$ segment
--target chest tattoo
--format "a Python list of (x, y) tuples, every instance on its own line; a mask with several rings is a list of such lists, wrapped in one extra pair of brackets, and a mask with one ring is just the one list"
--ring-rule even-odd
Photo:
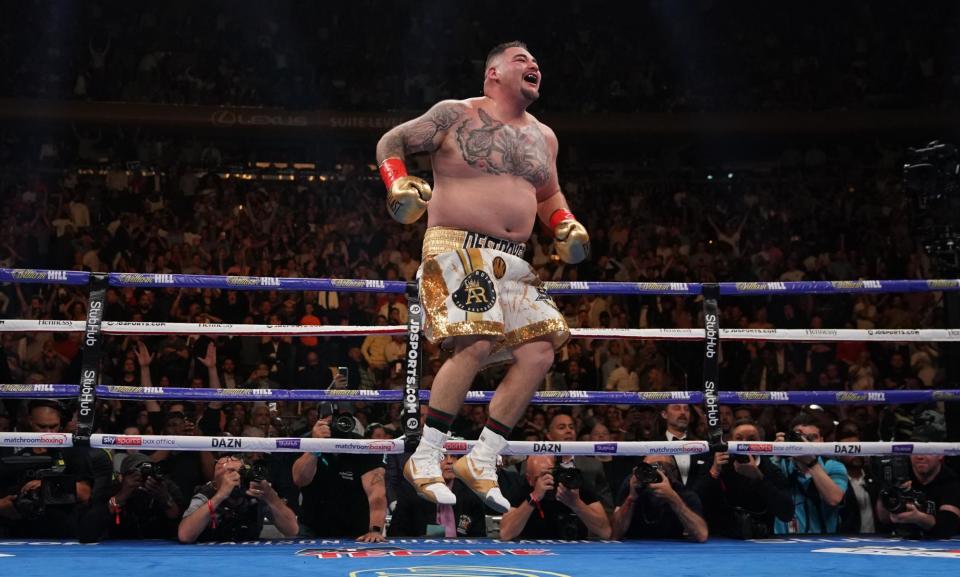
[(457, 141), (464, 160), (470, 165), (487, 173), (496, 175), (505, 174), (518, 176), (528, 181), (536, 187), (544, 186), (548, 181), (550, 174), (550, 166), (547, 142), (543, 135), (536, 126), (517, 128), (503, 123), (489, 116), (483, 109), (478, 109), (479, 127), (476, 119), (469, 118), (461, 123), (457, 130)]

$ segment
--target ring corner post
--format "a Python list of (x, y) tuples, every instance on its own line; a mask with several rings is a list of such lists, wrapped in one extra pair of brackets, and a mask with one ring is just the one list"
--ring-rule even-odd
[(708, 429), (708, 442), (711, 452), (726, 451), (726, 445), (724, 440), (719, 410), (719, 374), (720, 334), (718, 301), (720, 294), (720, 286), (714, 283), (703, 285), (703, 302), (705, 339), (704, 350), (703, 383), (703, 403)]
[(402, 419), (404, 434), (404, 452), (413, 452), (419, 444), (422, 428), (420, 412), (420, 386), (422, 371), (422, 360), (421, 333), (423, 314), (417, 282), (411, 282), (406, 285), (406, 296), (408, 309), (407, 332), (407, 340), (404, 361), (405, 384), (403, 389), (402, 412)]
[(78, 398), (78, 417), (77, 428), (74, 438), (75, 444), (88, 445), (95, 426), (96, 408), (96, 389), (100, 379), (103, 344), (102, 329), (106, 290), (110, 281), (106, 273), (91, 273), (89, 283), (88, 306), (84, 329), (79, 393)]

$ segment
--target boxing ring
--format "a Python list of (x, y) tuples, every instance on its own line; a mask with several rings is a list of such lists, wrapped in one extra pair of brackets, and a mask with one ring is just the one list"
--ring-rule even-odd
[[(0, 269), (0, 282), (65, 284), (90, 288), (86, 321), (2, 319), (0, 330), (16, 332), (83, 332), (81, 384), (1, 384), (0, 398), (75, 398), (79, 414), (76, 433), (0, 433), (0, 446), (127, 448), (202, 451), (402, 453), (417, 443), (420, 425), (419, 404), (430, 396), (419, 388), (421, 365), (419, 338), (422, 313), (414, 286), (406, 282), (346, 279), (310, 279), (171, 274), (91, 273), (73, 271)], [(712, 538), (707, 544), (657, 541), (633, 542), (597, 542), (395, 539), (371, 546), (350, 540), (293, 539), (243, 543), (182, 545), (164, 542), (78, 544), (74, 542), (0, 541), (0, 566), (7, 575), (62, 571), (74, 574), (197, 574), (268, 571), (287, 574), (464, 576), (469, 575), (575, 576), (597, 574), (635, 575), (649, 568), (674, 575), (775, 575), (792, 566), (850, 574), (875, 574), (877, 556), (885, 557), (881, 571), (923, 575), (954, 571), (960, 557), (960, 540), (923, 542), (839, 537), (795, 537), (748, 542)], [(504, 454), (618, 455), (695, 454), (723, 449), (735, 454), (774, 455), (874, 455), (907, 454), (960, 455), (960, 443), (859, 442), (855, 443), (736, 442), (725, 445), (719, 421), (719, 404), (880, 404), (960, 401), (960, 390), (812, 391), (720, 391), (719, 344), (722, 340), (827, 342), (840, 341), (895, 342), (959, 341), (960, 329), (730, 329), (719, 327), (718, 298), (738, 296), (960, 291), (960, 280), (894, 280), (695, 284), (691, 283), (545, 282), (549, 294), (670, 295), (702, 297), (705, 322), (703, 329), (572, 329), (573, 338), (614, 339), (672, 339), (704, 342), (703, 390), (662, 392), (543, 391), (536, 394), (534, 404), (702, 404), (708, 425), (708, 440), (679, 442), (568, 442), (556, 443), (510, 442)], [(188, 388), (104, 386), (99, 384), (103, 334), (185, 334), (217, 335), (326, 336), (407, 335), (404, 369), (407, 379), (403, 390), (192, 389)], [(97, 399), (219, 401), (401, 402), (404, 436), (397, 439), (375, 440), (94, 434)], [(406, 293), (410, 318), (407, 325), (366, 327), (104, 321), (105, 290), (110, 287)], [(457, 454), (467, 453), (473, 441), (448, 441), (446, 451)], [(470, 392), (466, 403), (489, 403), (492, 392)]]
[(746, 542), (712, 538), (704, 545), (671, 541), (639, 542), (496, 541), (475, 539), (392, 539), (381, 545), (367, 545), (348, 540), (313, 540), (267, 541), (256, 544), (208, 544), (186, 545), (156, 541), (85, 544), (49, 542), (0, 542), (0, 571), (5, 575), (138, 576), (176, 575), (180, 577), (279, 575), (286, 577), (403, 577), (588, 577), (661, 575), (672, 577), (734, 576), (779, 577), (791, 570), (835, 575), (901, 575), (913, 577), (938, 577), (955, 573), (960, 562), (960, 540), (929, 542), (906, 542), (889, 539), (823, 538), (812, 537)]

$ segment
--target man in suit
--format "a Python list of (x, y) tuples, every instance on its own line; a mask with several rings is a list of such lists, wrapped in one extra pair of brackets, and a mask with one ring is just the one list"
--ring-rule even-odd
[[(669, 441), (685, 441), (694, 439), (689, 430), (690, 420), (690, 408), (688, 404), (668, 404), (661, 411), (660, 415), (663, 422), (664, 431), (662, 439)], [(673, 455), (684, 487), (690, 487), (692, 482), (708, 473), (712, 463), (702, 454), (691, 455), (687, 454)]]
[(446, 538), (469, 537), (486, 537), (485, 516), (486, 508), (483, 502), (461, 481), (454, 476), (453, 466), (459, 457), (447, 454), (441, 463), (441, 468), (444, 482), (457, 498), (456, 504), (450, 505), (433, 503), (418, 497), (412, 487), (407, 483), (400, 484), (397, 502), (388, 530), (389, 537), (439, 537)]

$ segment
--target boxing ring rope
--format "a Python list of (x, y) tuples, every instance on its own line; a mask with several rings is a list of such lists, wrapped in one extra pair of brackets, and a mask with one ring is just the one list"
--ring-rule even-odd
[[(408, 284), (404, 281), (370, 280), (362, 279), (319, 279), (272, 277), (143, 273), (106, 273), (108, 285), (115, 287), (153, 288), (202, 288), (240, 290), (319, 291), (404, 293)], [(960, 279), (931, 279), (927, 280), (794, 281), (788, 282), (719, 282), (720, 296), (750, 296), (780, 294), (849, 294), (903, 292), (960, 291)], [(662, 295), (684, 295), (693, 296), (702, 294), (704, 284), (672, 282), (596, 282), (592, 281), (564, 282), (551, 281), (543, 283), (549, 294)], [(0, 268), (0, 282), (36, 284), (86, 285), (96, 273), (58, 270)]]
[[(368, 391), (327, 390), (138, 388), (96, 385), (99, 376), (100, 334), (201, 334), (313, 336), (417, 335), (419, 326), (337, 327), (102, 321), (105, 287), (197, 288), (202, 289), (405, 293), (410, 297), (411, 283), (397, 281), (168, 274), (112, 273), (107, 274), (38, 269), (0, 269), (0, 282), (90, 285), (90, 295), (87, 321), (0, 319), (0, 330), (19, 332), (85, 332), (83, 384), (0, 385), (0, 398), (75, 397), (90, 403), (96, 399), (176, 399), (202, 401), (300, 400), (313, 401), (364, 401), (417, 403), (430, 398), (427, 390), (412, 396), (400, 390)], [(719, 329), (716, 300), (721, 295), (731, 296), (952, 291), (960, 290), (960, 280), (934, 280), (757, 282), (715, 284), (646, 282), (544, 282), (550, 294), (702, 295), (709, 322), (705, 329), (572, 329), (571, 334), (577, 338), (706, 340), (705, 374), (715, 370), (715, 348), (720, 339), (734, 340), (927, 342), (960, 340), (960, 329)], [(92, 411), (74, 436), (66, 433), (0, 433), (0, 446), (72, 446), (76, 441), (102, 448), (132, 447), (200, 451), (327, 451), (369, 453), (401, 453), (410, 448), (404, 439), (378, 440), (87, 434), (94, 424)], [(550, 391), (537, 393), (532, 402), (544, 404), (631, 404), (702, 403), (715, 414), (717, 403), (782, 404), (849, 404), (912, 403), (960, 400), (960, 390), (918, 391), (777, 391), (718, 392), (709, 380), (702, 391), (638, 392)], [(719, 450), (718, 423), (711, 423), (711, 441), (667, 442), (563, 443), (511, 442), (504, 454), (612, 455), (695, 454)], [(784, 443), (732, 443), (721, 448), (733, 453), (773, 455), (874, 455), (904, 453), (948, 455), (960, 454), (960, 443)], [(489, 403), (493, 392), (469, 392), (466, 403)], [(452, 453), (466, 453), (473, 441), (453, 441), (445, 448)], [(410, 338), (407, 349), (416, 351), (416, 338)]]
[[(403, 390), (287, 389), (225, 389), (166, 387), (144, 387), (101, 385), (94, 390), (99, 398), (119, 400), (151, 400), (159, 398), (170, 400), (229, 402), (262, 401), (368, 402), (399, 402), (403, 400)], [(746, 404), (769, 405), (789, 404), (846, 405), (960, 402), (960, 389), (939, 390), (837, 391), (720, 391), (718, 400), (723, 404)], [(697, 404), (703, 402), (703, 392), (697, 391), (538, 391), (531, 400), (531, 404), (558, 405), (620, 404), (627, 405), (660, 405), (678, 403)], [(68, 384), (0, 384), (0, 398), (75, 398), (79, 393), (79, 386)], [(490, 404), (494, 391), (468, 391), (465, 400), (466, 404)], [(418, 396), (420, 401), (429, 401), (430, 390), (420, 390)]]
[[(198, 451), (256, 452), (328, 452), (362, 454), (404, 454), (405, 442), (404, 438), (388, 439), (288, 438), (184, 436), (170, 435), (131, 435), (93, 434), (89, 441), (93, 448)], [(892, 442), (820, 443), (792, 442), (732, 442), (728, 448), (729, 453), (782, 456), (815, 455), (829, 456), (909, 454), (941, 455), (945, 456), (960, 455), (960, 443), (929, 442), (921, 443)], [(711, 449), (707, 441), (692, 440), (688, 441), (598, 442), (582, 441), (547, 442), (510, 441), (501, 454), (522, 456), (539, 454), (597, 456), (686, 455), (708, 453)], [(60, 448), (73, 446), (73, 435), (66, 433), (0, 433), (0, 446), (15, 447), (47, 447)], [(446, 441), (445, 452), (452, 454), (466, 454), (478, 441)]]
[[(248, 336), (364, 336), (370, 335), (399, 336), (408, 333), (405, 325), (366, 326), (268, 325), (256, 324), (156, 322), (103, 321), (102, 329), (103, 334), (132, 335), (157, 335), (182, 334)], [(960, 342), (960, 329), (813, 329), (721, 328), (719, 334), (724, 340), (753, 341), (830, 342), (839, 341), (874, 342)], [(705, 340), (705, 330), (697, 328), (663, 328), (629, 329), (571, 328), (571, 336), (576, 338), (610, 340)], [(85, 332), (87, 323), (76, 320), (61, 320), (1, 319), (0, 330), (11, 332)]]

